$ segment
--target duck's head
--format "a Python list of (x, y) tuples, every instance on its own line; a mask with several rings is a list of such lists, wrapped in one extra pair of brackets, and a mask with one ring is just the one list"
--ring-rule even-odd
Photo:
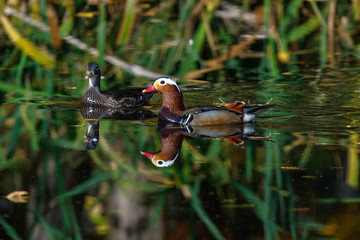
[(99, 140), (99, 120), (97, 119), (88, 119), (86, 120), (87, 124), (87, 131), (85, 136), (84, 137), (84, 145), (85, 149), (90, 150), (91, 150), (95, 149), (97, 144)]
[(180, 89), (175, 80), (172, 79), (168, 77), (161, 77), (157, 79), (156, 79), (153, 84), (149, 87), (143, 90), (143, 93), (150, 92), (158, 91), (159, 92), (163, 95), (163, 107), (170, 109), (172, 110), (170, 111), (181, 111), (185, 110), (185, 107), (183, 101), (183, 97)]
[(161, 77), (157, 79), (156, 79), (152, 85), (146, 89), (143, 90), (143, 92), (151, 92), (158, 91), (162, 93), (170, 92), (175, 91), (180, 93), (181, 95), (181, 91), (176, 82), (176, 81), (168, 77)]
[(175, 161), (178, 156), (178, 151), (176, 155), (173, 159), (165, 160), (164, 161), (164, 156), (162, 156), (161, 151), (157, 153), (143, 152), (141, 150), (141, 154), (145, 156), (151, 160), (153, 164), (157, 167), (168, 167), (172, 165)]
[(141, 154), (142, 154), (151, 160), (154, 165), (158, 167), (168, 167), (172, 165), (178, 157), (180, 152), (184, 136), (183, 131), (179, 128), (163, 128), (158, 130), (161, 138), (161, 149), (158, 153), (142, 152), (141, 150)]
[(97, 63), (93, 62), (89, 63), (88, 63), (86, 67), (86, 74), (85, 78), (88, 79), (89, 79), (89, 87), (100, 87), (100, 83), (101, 71)]

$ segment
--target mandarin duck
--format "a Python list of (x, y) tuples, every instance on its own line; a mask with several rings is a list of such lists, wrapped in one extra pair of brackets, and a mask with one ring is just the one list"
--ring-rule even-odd
[(154, 92), (159, 91), (162, 95), (162, 106), (159, 113), (159, 117), (164, 120), (179, 124), (184, 126), (207, 125), (216, 125), (231, 124), (253, 122), (260, 113), (277, 105), (276, 104), (254, 105), (245, 105), (245, 103), (241, 101), (237, 101), (232, 103), (221, 106), (205, 106), (186, 108), (184, 104), (183, 97), (180, 89), (176, 82), (170, 78), (166, 77), (162, 77), (155, 80), (151, 86), (143, 90), (143, 93)]
[(93, 62), (87, 64), (86, 69), (86, 74), (85, 78), (89, 80), (89, 84), (88, 88), (81, 98), (81, 102), (91, 106), (105, 107), (112, 108), (133, 108), (148, 104), (149, 101), (153, 94), (154, 93), (142, 93), (142, 89), (134, 89), (114, 90), (100, 91), (100, 86), (101, 72), (99, 67), (97, 63)]
[(154, 165), (158, 167), (168, 167), (173, 164), (179, 155), (184, 137), (219, 139), (227, 141), (236, 146), (243, 144), (245, 140), (262, 140), (271, 141), (270, 137), (263, 137), (258, 133), (254, 123), (219, 125), (205, 125), (183, 126), (169, 122), (165, 123), (161, 121), (159, 124), (159, 134), (161, 138), (161, 149), (158, 153), (145, 152), (141, 151), (142, 154), (151, 160)]

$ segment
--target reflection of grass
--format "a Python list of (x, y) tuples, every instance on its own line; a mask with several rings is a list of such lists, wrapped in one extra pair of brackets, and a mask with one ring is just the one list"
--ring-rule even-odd
[(0, 216), (0, 224), (5, 231), (8, 237), (9, 237), (13, 240), (19, 240), (21, 239), (16, 232), (16, 230), (10, 225)]

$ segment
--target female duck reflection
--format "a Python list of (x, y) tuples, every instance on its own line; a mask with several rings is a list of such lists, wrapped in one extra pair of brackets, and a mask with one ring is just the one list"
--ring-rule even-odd
[(257, 131), (254, 123), (248, 123), (240, 125), (219, 125), (183, 127), (179, 125), (170, 123), (159, 124), (159, 134), (161, 138), (161, 149), (158, 153), (145, 152), (141, 151), (141, 153), (150, 159), (155, 166), (160, 167), (169, 167), (175, 162), (180, 152), (184, 136), (188, 136), (196, 138), (222, 139), (235, 145), (239, 145), (243, 144), (245, 140), (266, 140), (271, 141), (269, 137), (262, 137)]
[(136, 108), (132, 109), (131, 108), (125, 109), (119, 109), (97, 107), (87, 106), (83, 105), (80, 109), (81, 114), (83, 118), (87, 123), (87, 129), (86, 133), (84, 137), (84, 145), (85, 149), (90, 150), (95, 150), (96, 146), (99, 141), (99, 125), (100, 119), (106, 119), (129, 120), (143, 120), (155, 117), (155, 114), (148, 110), (140, 109)]

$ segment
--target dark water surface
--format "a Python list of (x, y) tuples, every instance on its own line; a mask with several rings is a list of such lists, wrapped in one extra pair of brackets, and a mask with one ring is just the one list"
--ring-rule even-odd
[[(56, 81), (58, 88), (51, 94), (26, 90), (27, 79), (36, 76), (31, 71), (23, 74), (24, 88), (1, 91), (0, 126), (1, 137), (0, 188), (3, 196), (14, 191), (27, 190), (30, 197), (27, 202), (11, 201), (6, 198), (0, 199), (1, 236), (12, 236), (12, 230), (23, 239), (211, 239), (357, 239), (360, 233), (359, 157), (360, 111), (360, 65), (355, 61), (345, 61), (328, 67), (297, 63), (277, 76), (266, 75), (254, 67), (237, 74), (231, 67), (212, 73), (216, 81), (202, 84), (180, 81), (187, 106), (212, 104), (239, 100), (263, 104), (270, 101), (278, 106), (262, 114), (254, 125), (241, 125), (229, 130), (241, 133), (236, 146), (225, 139), (199, 138), (202, 134), (194, 135), (186, 134), (183, 129), (158, 127), (156, 114), (159, 109), (161, 98), (159, 94), (152, 99), (151, 105), (140, 110), (114, 113), (105, 110), (80, 108), (76, 100), (86, 88), (87, 82), (82, 80), (85, 69), (75, 70), (72, 74), (52, 73), (47, 82)], [(140, 151), (159, 152), (163, 141), (169, 141), (173, 147), (182, 145), (179, 156), (169, 168), (156, 168)], [(141, 79), (136, 84), (143, 87), (152, 81)], [(161, 138), (158, 132), (173, 134), (168, 138)], [(211, 133), (211, 129), (195, 129), (202, 133)]]

